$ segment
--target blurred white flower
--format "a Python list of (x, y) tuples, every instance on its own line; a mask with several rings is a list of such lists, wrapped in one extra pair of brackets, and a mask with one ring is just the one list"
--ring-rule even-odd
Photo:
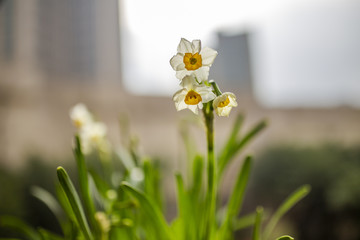
[(91, 114), (85, 105), (81, 103), (78, 103), (78, 104), (71, 108), (70, 111), (70, 117), (72, 121), (76, 128), (80, 129), (82, 128), (86, 125), (92, 122), (93, 122), (93, 118)]
[(135, 182), (140, 182), (144, 180), (144, 173), (142, 169), (138, 167), (135, 167), (130, 170), (130, 179)]
[(93, 122), (86, 125), (80, 130), (79, 134), (82, 145), (82, 149), (85, 154), (90, 153), (94, 147), (100, 150), (106, 150), (108, 146), (108, 144), (106, 138), (107, 128), (105, 124), (101, 122)]
[(190, 43), (187, 39), (182, 38), (178, 46), (177, 50), (177, 54), (171, 58), (170, 63), (172, 67), (176, 72), (176, 77), (181, 80), (186, 76), (194, 74), (198, 81), (203, 81), (204, 79), (208, 79), (209, 69), (218, 53), (214, 50), (210, 48), (206, 47), (201, 49), (201, 40), (194, 40)]
[(187, 108), (196, 114), (198, 114), (198, 109), (202, 109), (204, 103), (206, 103), (214, 99), (217, 96), (213, 92), (211, 87), (209, 87), (203, 84), (198, 85), (193, 75), (187, 76), (182, 80), (181, 85), (183, 88), (175, 93), (173, 97), (177, 111), (179, 111)]
[(233, 93), (229, 92), (226, 92), (215, 98), (213, 102), (213, 106), (215, 111), (218, 116), (229, 116), (232, 107), (236, 107), (238, 105), (236, 101), (236, 97)]

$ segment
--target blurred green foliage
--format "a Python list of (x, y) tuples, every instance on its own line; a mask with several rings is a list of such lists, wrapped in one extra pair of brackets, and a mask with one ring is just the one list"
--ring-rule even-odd
[(345, 147), (337, 144), (324, 144), (316, 146), (307, 147), (284, 145), (273, 147), (263, 152), (261, 156), (256, 159), (253, 175), (250, 187), (248, 202), (250, 209), (257, 205), (261, 202), (265, 208), (272, 206), (276, 206), (290, 191), (301, 184), (306, 183), (312, 186), (312, 193), (288, 214), (288, 221), (292, 222), (296, 230), (295, 239), (305, 239), (309, 240), (328, 239), (340, 239), (338, 240), (360, 239), (360, 146)]
[[(37, 155), (30, 155), (26, 161), (26, 165), (19, 169), (14, 170), (10, 170), (4, 167), (0, 166), (0, 216), (7, 215), (18, 217), (33, 226), (41, 226), (54, 232), (60, 233), (61, 231), (60, 227), (53, 213), (41, 202), (31, 194), (31, 186), (38, 186), (48, 190), (48, 191), (55, 194), (56, 170), (56, 161), (52, 163), (47, 162)], [(0, 237), (18, 237), (14, 233), (14, 231), (9, 231), (8, 229), (0, 227)], [(71, 161), (61, 160), (70, 169), (75, 167)], [(74, 179), (77, 179), (76, 175), (71, 174)]]

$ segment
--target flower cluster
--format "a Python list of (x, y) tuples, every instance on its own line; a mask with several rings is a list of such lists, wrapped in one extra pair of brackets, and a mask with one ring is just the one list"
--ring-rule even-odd
[(84, 104), (80, 103), (71, 108), (70, 113), (70, 117), (75, 127), (77, 128), (79, 136), (81, 140), (82, 146), (82, 151), (87, 154), (91, 152), (94, 148), (102, 151), (106, 151), (108, 147), (108, 143), (106, 139), (107, 128), (105, 124), (101, 122), (95, 121), (92, 115)]
[(198, 109), (202, 109), (204, 104), (212, 101), (212, 105), (217, 115), (222, 116), (228, 116), (232, 108), (237, 106), (236, 98), (234, 94), (229, 92), (222, 93), (213, 79), (208, 82), (209, 70), (217, 55), (217, 51), (207, 47), (201, 48), (201, 40), (194, 40), (191, 42), (183, 38), (182, 38), (178, 46), (176, 55), (171, 58), (170, 63), (172, 67), (176, 72), (176, 76), (180, 81), (181, 89), (174, 94), (173, 98), (177, 111), (179, 111), (187, 108), (196, 114), (198, 114)]

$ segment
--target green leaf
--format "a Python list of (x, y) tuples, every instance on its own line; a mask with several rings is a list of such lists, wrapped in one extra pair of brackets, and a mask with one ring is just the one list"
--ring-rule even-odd
[(64, 213), (60, 205), (54, 196), (50, 193), (44, 189), (40, 187), (36, 186), (32, 186), (30, 190), (32, 195), (37, 198), (45, 204), (54, 214), (57, 218), (60, 223), (61, 221)]
[(78, 195), (72, 182), (64, 168), (58, 166), (57, 171), (57, 175), (61, 186), (65, 194), (75, 216), (78, 225), (84, 236), (87, 240), (93, 240), (93, 236), (90, 230), (88, 223), (86, 219), (85, 214)]
[(39, 231), (41, 235), (43, 240), (64, 240), (64, 238), (60, 236), (48, 231), (48, 230), (41, 228), (39, 228)]
[(270, 219), (264, 231), (264, 240), (268, 239), (270, 236), (276, 225), (283, 215), (287, 212), (297, 203), (302, 199), (309, 193), (311, 189), (309, 185), (304, 185), (292, 193), (280, 206), (274, 214)]
[(90, 175), (92, 178), (95, 184), (97, 190), (101, 196), (102, 198), (106, 199), (108, 198), (107, 194), (108, 190), (110, 190), (111, 189), (107, 182), (101, 178), (99, 174), (92, 170), (89, 170)]
[(256, 218), (256, 213), (253, 213), (246, 215), (239, 218), (234, 221), (233, 227), (234, 231), (240, 230), (249, 227), (253, 226), (254, 223)]
[(286, 235), (285, 235), (283, 236), (282, 236), (276, 239), (277, 240), (293, 240), (295, 239), (290, 236)]
[(261, 226), (262, 217), (263, 213), (263, 209), (262, 207), (258, 207), (256, 210), (256, 216), (253, 232), (253, 238), (251, 239), (256, 240), (260, 240)]
[(16, 217), (10, 216), (0, 216), (0, 226), (11, 229), (22, 235), (27, 239), (32, 240), (41, 240), (41, 237), (37, 231), (35, 230), (22, 220)]
[(161, 190), (160, 185), (160, 176), (159, 169), (149, 160), (151, 159), (145, 159), (143, 163), (144, 179), (144, 191), (147, 196), (152, 199), (152, 201), (158, 205), (159, 209), (162, 209), (163, 205)]
[(79, 181), (80, 187), (80, 191), (82, 198), (84, 202), (84, 207), (90, 222), (96, 233), (99, 233), (99, 230), (98, 225), (94, 217), (96, 212), (94, 202), (91, 196), (90, 189), (90, 187), (88, 179), (88, 174), (87, 167), (85, 162), (85, 158), (82, 152), (81, 148), (81, 144), (79, 136), (75, 136), (75, 147), (74, 152), (77, 164)]
[[(244, 137), (239, 140), (235, 142), (232, 140), (230, 141), (229, 146), (227, 144), (225, 149), (225, 153), (219, 157), (219, 163), (218, 167), (219, 177), (218, 179), (220, 180), (225, 168), (230, 162), (233, 157), (241, 150), (259, 133), (267, 126), (267, 121), (263, 120), (258, 123), (252, 128), (250, 130)], [(233, 138), (232, 134), (229, 138)], [(234, 127), (235, 129), (236, 125), (236, 123)]]
[(226, 217), (225, 215), (224, 221), (220, 229), (220, 239), (226, 239), (232, 234), (233, 230), (233, 223), (241, 208), (244, 196), (245, 191), (249, 177), (252, 160), (252, 156), (247, 156), (245, 159), (241, 169), (238, 175), (238, 177), (233, 189), (233, 191), (228, 203), (227, 208)]
[(204, 164), (204, 160), (203, 156), (198, 155), (194, 158), (193, 163), (193, 175), (192, 180), (193, 182), (191, 192), (192, 190), (192, 195), (194, 200), (198, 199), (200, 195), (201, 191), (202, 184), (203, 180)]
[(44, 189), (40, 187), (36, 186), (32, 186), (30, 190), (32, 195), (37, 198), (45, 204), (53, 213), (56, 217), (61, 226), (62, 229), (64, 234), (68, 233), (67, 232), (67, 225), (65, 221), (66, 215), (65, 217), (64, 212), (59, 203), (53, 195)]
[(219, 156), (219, 161), (226, 161), (225, 159), (229, 157), (230, 150), (233, 148), (236, 143), (237, 138), (242, 126), (244, 119), (244, 115), (240, 114), (238, 114), (233, 126), (230, 132), (230, 134), (226, 143), (221, 152)]
[(124, 191), (132, 196), (139, 202), (141, 211), (144, 215), (145, 219), (144, 220), (149, 224), (151, 224), (152, 233), (156, 234), (157, 238), (155, 239), (164, 240), (168, 240), (173, 239), (171, 234), (170, 229), (164, 217), (158, 207), (157, 204), (153, 203), (151, 199), (150, 199), (143, 193), (129, 185), (128, 183), (122, 183), (121, 187)]

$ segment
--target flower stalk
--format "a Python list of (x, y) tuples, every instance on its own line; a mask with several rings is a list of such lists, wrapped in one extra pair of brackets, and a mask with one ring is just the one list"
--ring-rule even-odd
[(209, 211), (208, 212), (208, 217), (206, 225), (206, 229), (205, 233), (207, 234), (206, 239), (211, 239), (212, 233), (212, 227), (215, 223), (216, 204), (217, 180), (217, 170), (215, 158), (214, 147), (214, 117), (213, 108), (211, 103), (207, 103), (204, 108), (203, 111), (205, 122), (206, 127), (207, 145), (207, 156), (208, 160), (207, 169), (207, 175), (208, 177), (207, 182), (208, 186), (207, 197), (207, 202)]

